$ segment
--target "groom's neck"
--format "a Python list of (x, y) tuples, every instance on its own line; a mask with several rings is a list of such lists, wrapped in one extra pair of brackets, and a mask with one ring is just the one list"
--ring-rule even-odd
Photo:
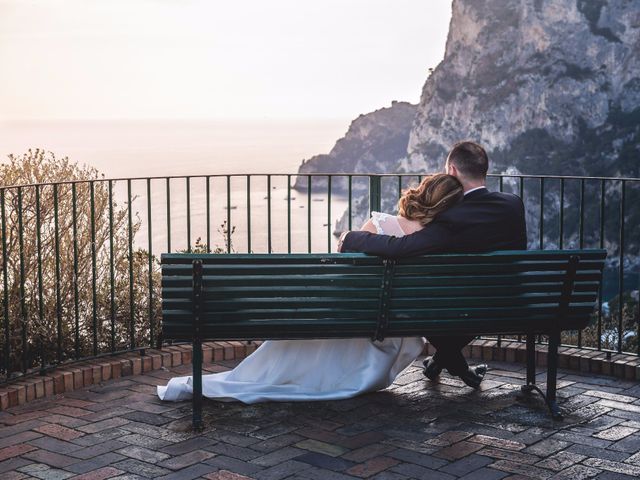
[(486, 186), (484, 181), (464, 181), (466, 182), (461, 182), (463, 187), (464, 194), (468, 193), (470, 191), (475, 189), (484, 187)]

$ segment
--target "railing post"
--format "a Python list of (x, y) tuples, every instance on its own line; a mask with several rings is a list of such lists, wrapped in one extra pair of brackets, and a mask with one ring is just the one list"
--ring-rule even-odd
[(22, 371), (25, 375), (29, 367), (28, 363), (29, 347), (27, 337), (28, 315), (25, 294), (25, 281), (26, 283), (25, 266), (24, 231), (23, 224), (23, 192), (22, 187), (18, 187), (17, 192), (17, 205), (18, 227), (19, 261), (19, 274), (20, 316), (22, 347)]
[[(114, 246), (114, 237), (113, 192), (113, 181), (109, 179), (108, 186), (108, 199), (109, 205), (108, 209), (109, 217), (109, 261), (110, 283), (110, 328), (111, 334), (110, 345), (112, 354), (116, 352), (115, 337), (116, 309), (115, 290), (115, 269)], [(79, 314), (75, 317), (78, 318)], [(77, 267), (75, 271), (77, 272)]]
[(618, 336), (617, 349), (618, 353), (622, 353), (623, 349), (623, 334), (624, 324), (623, 320), (624, 310), (624, 260), (625, 238), (625, 204), (626, 182), (622, 179), (621, 184), (619, 214), (619, 251), (618, 288)]
[(131, 179), (127, 179), (127, 186), (128, 230), (128, 258), (129, 280), (129, 292), (130, 334), (130, 346), (131, 350), (135, 349), (136, 342), (135, 337), (135, 312), (134, 289), (134, 281), (133, 264), (134, 260), (133, 239), (133, 226), (132, 183)]
[(7, 221), (5, 205), (5, 190), (3, 187), (0, 191), (0, 215), (2, 223), (1, 231), (2, 235), (2, 258), (3, 310), (4, 343), (3, 350), (3, 361), (7, 379), (10, 374), (11, 345), (9, 313), (9, 299), (8, 276), (8, 263), (7, 240)]
[(381, 211), (381, 176), (377, 175), (369, 175), (369, 214), (373, 211)]

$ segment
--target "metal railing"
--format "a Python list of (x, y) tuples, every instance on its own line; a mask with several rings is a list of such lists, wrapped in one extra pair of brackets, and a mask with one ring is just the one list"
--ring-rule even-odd
[[(43, 371), (64, 363), (155, 346), (161, 343), (159, 253), (175, 251), (232, 252), (335, 252), (336, 234), (343, 230), (359, 228), (373, 210), (395, 213), (397, 201), (404, 189), (422, 180), (419, 174), (256, 174), (248, 175), (212, 175), (105, 179), (0, 187), (1, 265), (0, 382), (36, 370)], [(503, 174), (489, 176), (488, 188), (518, 194), (526, 202), (529, 248), (608, 248), (609, 264), (592, 326), (564, 337), (563, 342), (585, 348), (640, 354), (640, 326), (638, 304), (640, 229), (640, 178), (536, 176)]]

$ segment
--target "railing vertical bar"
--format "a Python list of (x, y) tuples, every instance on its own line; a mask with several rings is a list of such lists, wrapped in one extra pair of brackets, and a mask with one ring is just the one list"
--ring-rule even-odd
[(3, 360), (6, 371), (6, 376), (8, 379), (10, 372), (11, 344), (11, 336), (9, 316), (9, 303), (8, 280), (8, 271), (7, 240), (5, 197), (5, 190), (3, 187), (0, 191), (0, 212), (2, 223), (2, 257), (3, 293), (3, 300), (4, 346), (3, 350), (4, 356)]
[(520, 198), (524, 201), (524, 177), (520, 177), (519, 180), (519, 194)]
[[(544, 202), (545, 190), (544, 177), (539, 177), (540, 183), (539, 188), (540, 200), (539, 223), (539, 249), (543, 250), (544, 244)], [(542, 335), (538, 335), (538, 343), (542, 343)]]
[(544, 182), (544, 178), (540, 176), (540, 201), (539, 224), (539, 249), (543, 249), (544, 243), (544, 197), (545, 193)]
[(272, 253), (272, 213), (271, 204), (272, 196), (271, 192), (272, 188), (271, 183), (271, 175), (267, 175), (267, 225), (268, 247), (268, 253)]
[[(604, 216), (605, 212), (605, 181), (601, 179), (600, 186), (600, 206), (599, 219), (600, 221), (599, 244), (600, 249), (604, 248), (605, 238), (605, 220)], [(602, 286), (599, 290), (598, 307), (597, 339), (597, 349), (602, 350), (602, 318), (603, 296), (603, 290)]]
[(133, 264), (134, 260), (133, 255), (133, 230), (132, 185), (131, 179), (127, 179), (127, 193), (128, 215), (128, 241), (129, 273), (129, 303), (130, 323), (130, 348), (133, 350), (136, 344), (135, 339), (135, 313), (134, 290)]
[[(504, 184), (503, 177), (501, 174), (499, 177), (499, 191), (502, 192), (503, 192), (504, 188)], [(502, 335), (498, 334), (496, 338), (497, 340), (497, 346), (500, 347), (502, 346)]]
[(381, 211), (381, 176), (377, 175), (369, 175), (369, 214), (370, 216), (372, 211)]
[[(74, 303), (74, 350), (76, 359), (80, 358), (80, 340), (79, 335), (80, 325), (79, 327), (80, 320), (79, 301), (80, 303), (79, 292), (79, 272), (78, 249), (78, 232), (77, 193), (77, 183), (73, 182), (71, 186), (72, 194), (72, 225), (73, 247), (73, 281)], [(61, 344), (58, 361), (62, 362), (61, 353)], [(62, 328), (61, 323), (58, 327), (61, 333)]]
[(115, 300), (115, 268), (114, 245), (114, 229), (113, 206), (113, 181), (109, 180), (108, 184), (109, 218), (109, 229), (110, 273), (110, 324), (111, 334), (110, 345), (112, 353), (116, 351), (115, 338), (116, 303)]
[(619, 220), (620, 224), (619, 229), (619, 271), (618, 294), (618, 312), (619, 316), (618, 323), (618, 352), (622, 353), (623, 325), (623, 311), (624, 303), (623, 299), (624, 285), (624, 250), (625, 244), (624, 240), (625, 230), (625, 204), (626, 184), (625, 180), (621, 180), (621, 192), (620, 205)]
[(327, 200), (328, 198), (327, 206), (327, 253), (331, 253), (332, 240), (331, 235), (331, 227), (332, 223), (331, 218), (331, 206), (332, 184), (332, 176), (328, 174), (327, 193)]
[[(580, 249), (584, 248), (584, 224), (585, 190), (585, 181), (583, 178), (580, 182), (579, 209), (579, 247)], [(582, 348), (582, 330), (578, 330), (578, 348)]]
[(251, 176), (247, 175), (246, 179), (247, 201), (247, 208), (246, 206), (247, 214), (247, 252), (251, 254)]
[(98, 351), (98, 340), (97, 301), (97, 276), (96, 253), (95, 211), (95, 182), (91, 181), (89, 185), (90, 187), (90, 224), (91, 246), (92, 278), (92, 315), (93, 325), (92, 329), (93, 349), (93, 355), (97, 357)]
[[(59, 212), (59, 184), (53, 184), (53, 191), (54, 215), (54, 241), (55, 263), (55, 287), (56, 315), (57, 327), (61, 332), (62, 328), (62, 314), (61, 291), (60, 251)], [(76, 322), (76, 329), (75, 333), (76, 337), (76, 358), (79, 358), (79, 328)]]
[(231, 176), (227, 174), (226, 179), (226, 193), (227, 197), (226, 202), (227, 211), (226, 228), (226, 235), (227, 253), (231, 253)]
[(311, 253), (312, 249), (311, 236), (311, 231), (312, 227), (311, 222), (311, 205), (312, 197), (311, 199), (312, 193), (311, 195), (312, 187), (312, 176), (308, 175), (307, 203), (307, 233), (308, 253)]
[[(37, 255), (38, 297), (38, 319), (41, 327), (44, 325), (44, 309), (43, 286), (42, 259), (41, 216), (40, 184), (35, 186), (36, 208), (36, 229), (37, 251)], [(40, 341), (41, 351), (41, 367), (43, 372), (46, 364), (46, 355), (43, 343), (44, 342)], [(60, 330), (57, 333), (57, 343), (60, 343)]]
[[(523, 202), (523, 205), (525, 201), (524, 196), (524, 177), (519, 177), (519, 184), (518, 188), (519, 196)], [(518, 342), (522, 342), (522, 336), (518, 334)]]
[(151, 188), (151, 179), (147, 177), (147, 210), (148, 232), (148, 302), (149, 337), (149, 346), (152, 347), (155, 345), (154, 303), (153, 288), (154, 288), (153, 279), (153, 244), (152, 221)]
[(402, 196), (402, 175), (398, 175), (398, 198), (399, 200)]
[[(518, 188), (518, 192), (519, 196), (523, 202), (524, 204), (524, 177), (519, 177)], [(522, 342), (522, 335), (518, 335), (517, 338), (518, 342)]]
[(191, 177), (187, 176), (185, 180), (186, 180), (186, 226), (187, 232), (186, 230), (187, 240), (187, 250), (192, 252), (191, 235)]
[(352, 231), (352, 206), (353, 188), (352, 183), (353, 179), (352, 175), (349, 175), (348, 178), (348, 229)]
[(287, 252), (291, 254), (292, 248), (292, 235), (291, 230), (292, 226), (291, 219), (292, 221), (291, 214), (291, 177), (290, 173), (287, 177)]
[(171, 251), (171, 193), (170, 180), (171, 180), (168, 176), (166, 179), (166, 199), (167, 221), (167, 252), (170, 253)]
[[(502, 175), (499, 178), (499, 191), (502, 192), (504, 191), (504, 179)], [(502, 346), (502, 335), (498, 334), (497, 337), (497, 346), (500, 347)]]
[(585, 202), (585, 181), (583, 178), (580, 183), (580, 188), (579, 211), (579, 248), (584, 248), (584, 224)]
[[(520, 177), (518, 183), (518, 195), (522, 201), (523, 205), (524, 203), (524, 177)], [(522, 335), (518, 335), (518, 342), (522, 342)]]
[(23, 191), (22, 187), (18, 187), (17, 192), (18, 238), (19, 236), (19, 265), (20, 283), (19, 287), (20, 299), (21, 323), (21, 332), (23, 352), (22, 355), (22, 371), (26, 374), (28, 367), (28, 354), (29, 350), (27, 340), (27, 325), (28, 317), (26, 308), (25, 289), (24, 239), (22, 202), (23, 204)]
[(565, 189), (565, 182), (564, 178), (560, 180), (560, 199), (559, 222), (559, 248), (563, 250), (564, 242), (564, 221)]
[(211, 253), (211, 195), (210, 180), (210, 176), (206, 176), (206, 235), (207, 253)]

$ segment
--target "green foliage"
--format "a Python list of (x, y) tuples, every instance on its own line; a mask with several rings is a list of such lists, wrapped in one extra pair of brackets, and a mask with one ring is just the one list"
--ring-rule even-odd
[(180, 253), (191, 253), (202, 254), (211, 253), (215, 254), (232, 253), (237, 253), (233, 245), (232, 236), (235, 232), (236, 227), (232, 226), (230, 232), (227, 226), (227, 222), (225, 219), (222, 224), (218, 227), (217, 232), (225, 239), (229, 238), (229, 245), (224, 247), (219, 246), (215, 246), (211, 251), (207, 243), (202, 241), (201, 237), (197, 238), (194, 245), (189, 248), (177, 251)]

